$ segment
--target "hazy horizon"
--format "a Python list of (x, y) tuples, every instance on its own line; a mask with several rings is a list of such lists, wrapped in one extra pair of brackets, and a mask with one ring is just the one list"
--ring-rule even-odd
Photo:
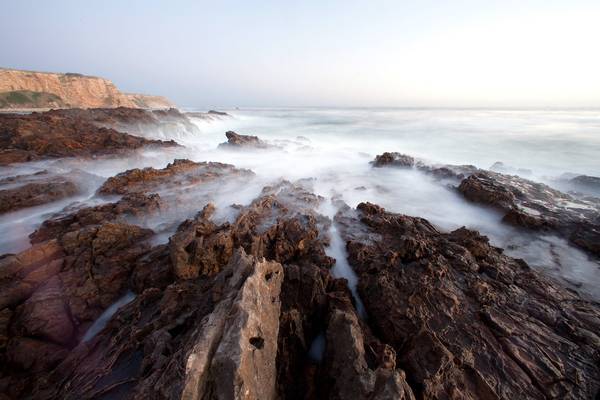
[(112, 0), (95, 4), (72, 1), (43, 2), (26, 0), (4, 5), (0, 21), (0, 33), (5, 39), (0, 49), (2, 67), (53, 72), (73, 72), (110, 78), (122, 91), (164, 95), (181, 107), (349, 107), (372, 108), (595, 108), (600, 106), (600, 55), (594, 51), (600, 32), (600, 4), (592, 1), (554, 2), (531, 1), (502, 3), (466, 1), (450, 4), (434, 1), (414, 3), (381, 1), (375, 3), (341, 2), (286, 4), (270, 1), (253, 2), (132, 1), (124, 5)]

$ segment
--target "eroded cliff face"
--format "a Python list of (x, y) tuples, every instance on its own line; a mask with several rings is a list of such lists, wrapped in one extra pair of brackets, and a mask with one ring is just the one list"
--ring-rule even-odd
[(8, 69), (0, 69), (0, 108), (11, 109), (42, 108), (64, 108), (75, 107), (84, 108), (113, 107), (146, 108), (169, 108), (174, 105), (165, 97), (123, 93), (109, 80), (102, 78), (70, 73), (56, 73), (36, 72)]

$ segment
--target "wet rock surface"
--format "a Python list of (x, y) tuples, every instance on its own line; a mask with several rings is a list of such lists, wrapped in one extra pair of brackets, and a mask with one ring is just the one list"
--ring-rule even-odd
[[(74, 203), (48, 218), (30, 235), (31, 247), (19, 253), (0, 256), (0, 391), (6, 398), (61, 399), (97, 398), (102, 399), (284, 399), (595, 398), (600, 386), (600, 305), (583, 299), (490, 245), (485, 237), (464, 228), (443, 234), (424, 219), (389, 213), (374, 204), (362, 203), (355, 211), (336, 201), (340, 211), (333, 221), (320, 213), (326, 199), (315, 194), (312, 180), (274, 182), (245, 205), (231, 205), (230, 219), (216, 218), (218, 207), (196, 195), (198, 190), (224, 184), (230, 179), (250, 179), (254, 173), (228, 164), (175, 160), (164, 168), (131, 169), (106, 180), (96, 194), (104, 203), (92, 207)], [(433, 168), (415, 160), (398, 166), (416, 168), (459, 183), (467, 174), (475, 178), (467, 184), (473, 199), (508, 212), (518, 207), (533, 207), (500, 178), (485, 179), (469, 166)], [(349, 283), (331, 274), (336, 260), (327, 255), (333, 223), (347, 243), (348, 259), (358, 276), (358, 292), (368, 316), (360, 318)], [(155, 223), (184, 205), (195, 212), (177, 220), (167, 242), (156, 244)], [(28, 176), (0, 181), (0, 185), (20, 184), (40, 177)], [(541, 186), (534, 196), (557, 197)], [(99, 318), (109, 312), (105, 326)]]
[[(0, 114), (0, 165), (4, 165), (48, 158), (71, 157), (75, 156), (88, 157), (95, 155), (120, 153), (146, 146), (176, 146), (176, 142), (170, 141), (166, 142), (157, 140), (151, 140), (121, 132), (112, 128), (102, 127), (93, 119), (94, 111), (73, 109), (69, 110), (55, 110), (42, 113), (20, 114)], [(105, 114), (110, 114), (113, 110), (101, 110)], [(130, 112), (146, 113), (143, 109)], [(118, 109), (114, 112), (119, 112), (124, 110)]]
[(415, 166), (415, 159), (410, 156), (396, 152), (387, 152), (376, 156), (374, 161), (372, 163), (374, 167), (384, 167), (388, 166), (395, 167), (407, 167), (409, 168)]
[(597, 256), (600, 255), (600, 204), (594, 199), (588, 200), (574, 197), (554, 189), (544, 184), (531, 181), (516, 176), (487, 172), (479, 172), (464, 179), (458, 187), (459, 192), (466, 198), (471, 201), (495, 207), (504, 213), (503, 221), (513, 225), (535, 230), (543, 230), (556, 233), (564, 237), (579, 247)]
[(225, 178), (227, 176), (241, 176), (250, 177), (254, 175), (250, 170), (237, 169), (233, 165), (215, 162), (195, 162), (183, 159), (177, 159), (162, 169), (149, 168), (129, 170), (110, 178), (98, 189), (98, 193), (103, 195), (158, 191), (171, 188), (178, 188), (181, 192), (187, 187)]
[(219, 147), (226, 148), (246, 148), (263, 149), (272, 148), (276, 147), (267, 143), (260, 139), (256, 136), (246, 135), (242, 135), (232, 131), (227, 131), (226, 134), (228, 141), (220, 144)]
[(600, 386), (598, 356), (599, 309), (597, 303), (583, 301), (576, 295), (530, 269), (523, 261), (504, 256), (501, 250), (490, 246), (486, 238), (473, 231), (462, 228), (450, 233), (441, 233), (425, 220), (387, 212), (376, 205), (362, 202), (356, 210), (347, 209), (336, 217), (348, 242), (349, 259), (359, 276), (359, 292), (369, 315), (369, 321), (374, 333), (397, 351), (397, 364), (407, 371), (407, 380), (418, 398), (595, 398)]
[[(379, 167), (410, 167), (414, 166), (417, 170), (456, 185), (458, 192), (469, 201), (494, 208), (503, 213), (503, 222), (517, 227), (554, 234), (563, 237), (578, 247), (595, 256), (600, 256), (600, 199), (592, 196), (577, 196), (559, 191), (545, 184), (529, 180), (520, 176), (484, 170), (468, 165), (434, 165), (397, 153), (384, 153), (377, 156), (372, 164)], [(594, 177), (579, 176), (572, 179), (579, 179), (588, 185), (596, 183)], [(502, 171), (512, 170), (498, 162), (493, 165), (494, 169)]]
[[(306, 355), (312, 342), (323, 329), (331, 336), (345, 329), (327, 318), (335, 309), (349, 318), (353, 333), (370, 339), (348, 341), (348, 351), (369, 352), (360, 365), (370, 363), (361, 373), (365, 375), (365, 392), (374, 393), (379, 375), (389, 377), (387, 390), (404, 390), (402, 374), (386, 363), (388, 372), (378, 372), (377, 352), (385, 348), (380, 344), (367, 351), (364, 342), (377, 342), (358, 321), (345, 281), (334, 279), (329, 270), (335, 261), (326, 255), (328, 219), (314, 211), (323, 200), (303, 185), (283, 181), (266, 188), (250, 205), (241, 208), (235, 222), (218, 224), (210, 220), (215, 207), (208, 203), (197, 216), (182, 223), (167, 245), (149, 246), (147, 240), (153, 233), (135, 224), (150, 215), (163, 212), (160, 196), (138, 192), (125, 195), (120, 201), (81, 209), (47, 220), (31, 237), (32, 247), (22, 253), (2, 257), (0, 301), (2, 360), (0, 387), (11, 399), (26, 396), (37, 398), (280, 398), (315, 398), (321, 394), (336, 398), (348, 398), (342, 381), (332, 372), (329, 381), (316, 372), (320, 367)], [(87, 342), (80, 340), (95, 319), (129, 289), (137, 295), (133, 301), (119, 309), (104, 329)], [(345, 345), (329, 356), (337, 360), (345, 351)], [(33, 372), (38, 379), (35, 383), (23, 379)], [(351, 379), (352, 370), (343, 377)]]
[(6, 179), (0, 180), (0, 214), (47, 203), (76, 195), (80, 190), (75, 182), (64, 177), (56, 176), (50, 176), (42, 170), (42, 173), (24, 176), (13, 177)]
[(121, 107), (116, 108), (72, 109), (60, 110), (59, 112), (64, 115), (79, 119), (86, 119), (98, 126), (110, 128), (133, 135), (143, 136), (149, 131), (159, 132), (173, 130), (180, 127), (187, 132), (193, 134), (200, 134), (199, 129), (187, 118), (186, 114), (182, 113), (174, 108), (159, 110), (149, 110)]

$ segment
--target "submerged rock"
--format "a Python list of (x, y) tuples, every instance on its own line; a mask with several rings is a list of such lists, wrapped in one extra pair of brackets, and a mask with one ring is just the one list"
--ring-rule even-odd
[(219, 147), (226, 148), (224, 147), (235, 148), (250, 148), (261, 149), (274, 148), (275, 146), (270, 145), (260, 139), (256, 136), (246, 135), (240, 135), (235, 132), (231, 131), (227, 131), (226, 134), (228, 141), (224, 143), (219, 144)]
[(372, 163), (374, 167), (383, 167), (387, 166), (398, 167), (413, 167), (415, 164), (415, 159), (410, 156), (396, 152), (387, 152), (376, 156), (374, 161)]

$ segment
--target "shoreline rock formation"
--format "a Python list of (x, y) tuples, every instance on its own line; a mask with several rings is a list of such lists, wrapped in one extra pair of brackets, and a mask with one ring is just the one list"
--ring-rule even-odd
[(375, 333), (396, 350), (399, 364), (406, 372), (408, 382), (418, 398), (595, 398), (600, 386), (599, 353), (600, 311), (597, 303), (583, 301), (576, 295), (530, 269), (524, 261), (504, 256), (501, 249), (491, 247), (484, 236), (464, 228), (445, 234), (439, 232), (424, 219), (390, 213), (371, 203), (360, 203), (356, 211), (347, 208), (336, 216), (336, 221), (342, 226), (350, 261), (359, 277), (358, 287)]
[[(433, 166), (399, 153), (386, 153), (376, 156), (373, 167), (393, 167), (414, 168), (439, 178), (452, 180), (456, 185), (457, 191), (469, 201), (494, 208), (504, 214), (502, 221), (508, 224), (534, 231), (549, 232), (565, 238), (578, 247), (597, 257), (600, 256), (600, 199), (592, 197), (577, 197), (562, 192), (542, 183), (535, 182), (518, 176), (479, 169), (473, 166), (455, 166), (451, 165)], [(579, 178), (586, 183), (595, 181), (593, 177)]]
[(124, 93), (118, 90), (112, 82), (106, 79), (74, 73), (55, 73), (28, 71), (0, 68), (0, 109), (27, 109), (70, 108), (74, 107), (83, 108), (121, 107), (153, 109), (160, 109), (171, 108), (175, 105), (164, 97)]
[[(374, 203), (360, 203), (355, 210), (334, 197), (331, 204), (315, 193), (312, 180), (270, 182), (242, 205), (214, 203), (200, 194), (237, 180), (247, 184), (255, 173), (229, 164), (175, 159), (163, 168), (132, 168), (93, 185), (93, 201), (71, 204), (45, 219), (29, 236), (30, 247), (16, 254), (0, 254), (0, 398), (5, 399), (304, 399), (497, 399), (512, 398), (595, 399), (600, 393), (600, 303), (585, 298), (491, 245), (486, 237), (465, 227), (443, 233), (425, 219), (388, 212)], [(523, 226), (571, 235), (581, 234), (593, 252), (595, 219), (592, 200), (579, 199), (517, 177), (479, 170), (472, 166), (431, 166), (400, 153), (385, 153), (373, 165), (418, 169), (456, 187), (469, 200), (498, 208)], [(124, 151), (151, 143), (146, 139), (119, 132), (114, 127), (185, 123), (176, 111), (153, 113), (142, 110), (73, 110), (0, 118), (2, 151), (18, 149), (36, 157), (85, 156)], [(0, 198), (8, 211), (70, 196), (71, 181), (77, 190), (77, 172), (57, 176), (45, 171), (0, 179)], [(227, 133), (228, 145), (242, 150), (271, 147), (258, 137)], [(336, 276), (339, 261), (348, 261), (356, 276), (356, 285)], [(345, 244), (344, 260), (332, 258), (332, 249), (340, 237)], [(321, 214), (330, 207), (337, 211), (333, 219)], [(227, 219), (218, 216), (227, 207)], [(156, 141), (157, 146), (176, 144)]]
[[(108, 110), (95, 110), (91, 111), (75, 110), (56, 110), (42, 113), (22, 114), (0, 114), (0, 125), (2, 129), (0, 136), (0, 165), (24, 162), (49, 158), (70, 157), (74, 156), (83, 157), (122, 153), (146, 146), (179, 146), (174, 140), (166, 141), (146, 139), (99, 125), (96, 120), (98, 114), (105, 115), (113, 112)], [(146, 116), (147, 111), (117, 109), (114, 113), (134, 113), (133, 119)]]

